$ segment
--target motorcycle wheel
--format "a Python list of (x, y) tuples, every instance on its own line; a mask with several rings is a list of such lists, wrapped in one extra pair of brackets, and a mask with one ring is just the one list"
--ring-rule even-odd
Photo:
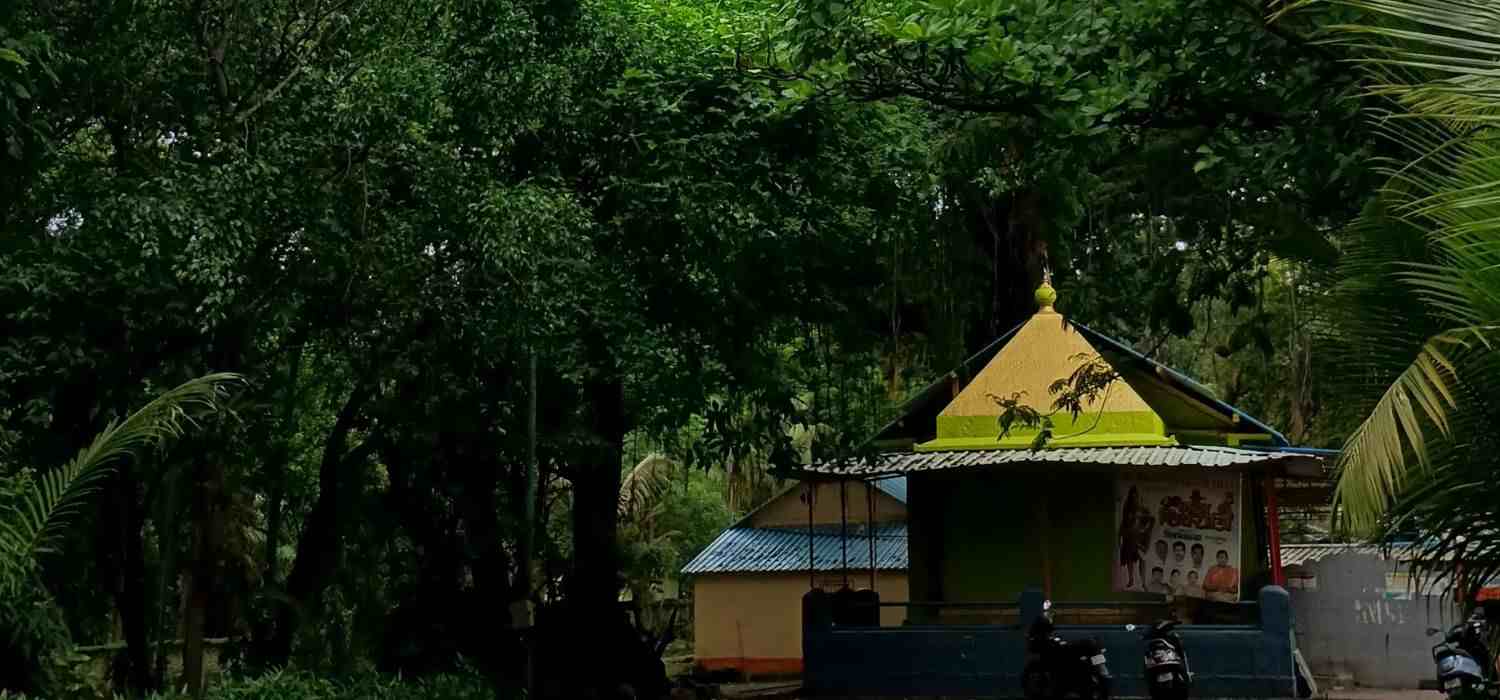
[(1053, 700), (1055, 693), (1054, 685), (1050, 674), (1038, 660), (1027, 664), (1023, 672), (1022, 680), (1023, 688), (1023, 696), (1028, 700)]

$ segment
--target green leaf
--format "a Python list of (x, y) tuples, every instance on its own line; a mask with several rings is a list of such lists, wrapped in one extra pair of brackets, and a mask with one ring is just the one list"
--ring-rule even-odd
[(166, 392), (119, 422), (112, 422), (70, 462), (41, 476), (22, 498), (22, 506), (12, 506), (12, 518), (0, 535), (4, 541), (2, 549), (28, 559), (39, 553), (55, 549), (65, 531), (88, 507), (88, 501), (121, 460), (182, 434), (202, 413), (220, 410), (222, 395), (228, 385), (242, 381), (238, 374), (218, 373), (194, 379)]

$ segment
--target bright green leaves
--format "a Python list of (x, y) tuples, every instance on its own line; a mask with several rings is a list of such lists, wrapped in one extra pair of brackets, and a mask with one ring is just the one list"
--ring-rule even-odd
[(1211, 147), (1205, 144), (1198, 147), (1195, 152), (1202, 156), (1193, 164), (1193, 172), (1198, 173), (1213, 167), (1224, 159), (1220, 156), (1216, 155)]

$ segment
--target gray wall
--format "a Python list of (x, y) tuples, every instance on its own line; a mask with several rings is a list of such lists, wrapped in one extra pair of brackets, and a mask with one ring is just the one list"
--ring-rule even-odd
[(1386, 600), (1387, 573), (1396, 572), (1398, 564), (1371, 554), (1343, 552), (1287, 571), (1290, 578), (1299, 570), (1316, 577), (1316, 591), (1290, 587), (1297, 644), (1315, 677), (1341, 678), (1358, 686), (1399, 689), (1417, 688), (1420, 681), (1433, 679), (1434, 670), (1430, 649), (1437, 640), (1425, 636), (1427, 627), (1444, 627), (1453, 624), (1455, 612), (1440, 597), (1412, 593), (1409, 600)]

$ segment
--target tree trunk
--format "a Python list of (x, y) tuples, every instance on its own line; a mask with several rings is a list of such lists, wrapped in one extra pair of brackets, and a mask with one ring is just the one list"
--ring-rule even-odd
[(194, 480), (191, 513), (193, 528), (191, 547), (192, 564), (186, 580), (183, 652), (183, 682), (192, 698), (202, 698), (205, 689), (203, 675), (204, 642), (208, 608), (213, 598), (213, 590), (220, 577), (221, 547), (224, 524), (224, 504), (222, 499), (224, 468), (221, 460), (205, 456), (202, 448), (194, 459)]
[(136, 495), (134, 467), (122, 472), (126, 501), (127, 523), (122, 544), (125, 550), (124, 563), (123, 598), (119, 607), (126, 640), (132, 685), (142, 693), (157, 689), (158, 681), (151, 673), (146, 610), (146, 576), (144, 550), (144, 514)]
[(532, 348), (528, 354), (527, 413), (527, 446), (526, 464), (517, 472), (518, 482), (512, 490), (517, 494), (515, 516), (520, 526), (517, 535), (517, 571), (513, 586), (512, 600), (531, 601), (535, 587), (534, 568), (537, 522), (538, 478), (537, 440), (538, 436), (538, 359), (536, 349)]
[(279, 550), (283, 525), (285, 476), (286, 468), (292, 456), (292, 437), (295, 433), (294, 419), (297, 391), (297, 379), (302, 362), (305, 334), (293, 338), (295, 343), (289, 363), (283, 399), (281, 427), (282, 434), (277, 453), (269, 465), (270, 484), (268, 498), (265, 581), (267, 586), (274, 590), (280, 580)]
[(126, 647), (117, 669), (122, 674), (116, 682), (128, 697), (137, 697), (155, 689), (156, 684), (151, 672), (147, 627), (142, 505), (138, 502), (134, 465), (127, 461), (111, 479), (101, 518), (102, 575), (110, 579), (110, 589), (125, 638)]
[[(565, 616), (551, 621), (538, 640), (538, 673), (547, 686), (538, 693), (543, 697), (576, 697), (596, 693), (612, 694), (621, 683), (633, 681), (642, 670), (638, 639), (630, 640), (633, 629), (626, 621), (617, 602), (620, 582), (617, 528), (624, 437), (626, 432), (622, 383), (616, 376), (592, 380), (584, 387), (591, 412), (591, 444), (570, 471), (573, 500), (571, 518), (573, 546), (572, 569), (567, 578)], [(570, 673), (571, 659), (590, 659), (592, 671), (587, 675)], [(594, 630), (590, 634), (580, 635), (567, 631), (583, 628)]]
[[(268, 464), (267, 515), (267, 531), (265, 547), (264, 589), (279, 593), (281, 579), (280, 550), (284, 525), (286, 469), (292, 457), (292, 440), (296, 427), (294, 423), (297, 392), (297, 380), (302, 362), (305, 334), (300, 333), (294, 337), (282, 399), (282, 415), (279, 427), (281, 434), (277, 451)], [(275, 633), (274, 616), (257, 617), (253, 624), (252, 633), (257, 651), (263, 651)]]
[(351, 453), (346, 450), (349, 433), (360, 410), (372, 394), (372, 386), (367, 383), (356, 387), (342, 408), (326, 439), (320, 465), (318, 496), (299, 539), (292, 571), (288, 577), (286, 589), (288, 599), (279, 612), (274, 630), (267, 644), (266, 656), (273, 665), (285, 665), (290, 657), (292, 642), (298, 627), (335, 576), (342, 553), (342, 538), (339, 524), (342, 490), (352, 488), (357, 479), (348, 478), (342, 472), (355, 467), (375, 445), (373, 436)]
[(568, 593), (570, 601), (578, 612), (606, 614), (615, 608), (620, 584), (617, 544), (618, 507), (625, 433), (623, 386), (619, 379), (611, 377), (591, 382), (587, 388), (588, 398), (592, 408), (593, 436), (598, 442), (589, 452), (587, 463), (577, 466), (573, 481), (572, 531), (574, 548), (573, 572), (569, 579)]
[(990, 302), (982, 318), (973, 319), (964, 324), (969, 332), (964, 344), (968, 353), (977, 351), (1030, 316), (1035, 310), (1033, 295), (1048, 264), (1047, 244), (1041, 232), (1040, 192), (1027, 190), (1003, 201), (992, 200), (988, 195), (976, 194), (971, 200), (973, 241), (977, 250), (990, 259), (991, 273), (987, 289)]
[[(509, 575), (510, 561), (505, 550), (498, 516), (500, 508), (495, 496), (495, 490), (499, 481), (499, 467), (487, 453), (468, 454), (469, 468), (463, 471), (464, 491), (455, 505), (459, 508), (464, 521), (466, 538), (473, 554), (472, 568), (475, 587), (484, 593), (484, 599), (503, 615), (511, 588)], [(483, 443), (470, 443), (479, 446)]]

